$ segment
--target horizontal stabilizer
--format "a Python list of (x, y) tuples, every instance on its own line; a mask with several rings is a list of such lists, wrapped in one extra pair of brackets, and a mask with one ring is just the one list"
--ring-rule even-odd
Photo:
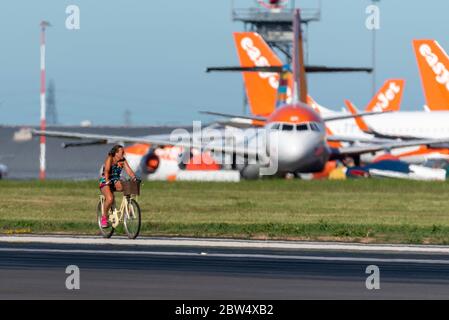
[[(210, 67), (206, 69), (206, 72), (257, 72), (280, 73), (286, 71), (286, 68), (283, 66), (251, 66), (247, 67), (233, 66), (227, 67)], [(338, 67), (316, 66), (306, 66), (305, 69), (307, 73), (335, 73), (358, 72), (365, 72), (370, 73), (374, 70), (371, 68), (343, 67)]]

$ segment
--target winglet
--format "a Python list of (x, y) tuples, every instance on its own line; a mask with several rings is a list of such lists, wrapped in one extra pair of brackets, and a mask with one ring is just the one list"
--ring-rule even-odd
[[(342, 147), (342, 144), (340, 142), (336, 141), (327, 141), (328, 146), (331, 148), (337, 149)], [(334, 134), (331, 129), (327, 126), (325, 126), (327, 136), (331, 136), (334, 135)]]
[[(372, 133), (372, 131), (363, 119), (362, 117), (355, 117), (354, 119), (356, 123), (360, 130), (366, 133)], [(359, 113), (357, 109), (349, 100), (345, 100), (345, 103), (349, 112), (353, 115), (357, 115)]]

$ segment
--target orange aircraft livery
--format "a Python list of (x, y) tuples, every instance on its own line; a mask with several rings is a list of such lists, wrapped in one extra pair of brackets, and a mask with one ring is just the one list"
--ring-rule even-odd
[(371, 101), (366, 108), (366, 112), (376, 112), (395, 111), (399, 111), (401, 105), (403, 94), (404, 89), (405, 81), (401, 79), (393, 79), (385, 82), (383, 86), (376, 95)]
[(428, 108), (433, 111), (444, 110), (449, 110), (449, 57), (442, 47), (434, 40), (414, 40), (413, 43), (415, 53), (420, 71), (422, 83)]
[[(248, 100), (252, 115), (260, 116), (269, 116), (275, 110), (277, 97), (277, 91), (279, 84), (279, 74), (268, 72), (244, 72), (243, 75)], [(259, 34), (251, 32), (238, 32), (233, 34), (241, 66), (244, 67), (282, 66), (282, 61), (277, 57), (269, 46)]]

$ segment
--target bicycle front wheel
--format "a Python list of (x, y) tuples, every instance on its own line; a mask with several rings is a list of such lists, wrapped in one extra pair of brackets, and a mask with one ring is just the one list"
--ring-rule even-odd
[(99, 201), (97, 207), (97, 220), (99, 228), (103, 237), (106, 238), (110, 238), (113, 234), (115, 229), (113, 228), (111, 224), (106, 228), (103, 228), (101, 224), (102, 214), (102, 203), (103, 202)]
[(124, 226), (129, 239), (136, 239), (140, 232), (141, 226), (141, 212), (140, 208), (138, 204), (134, 199), (130, 199), (129, 202), (128, 207), (128, 211), (127, 215), (125, 212), (124, 222)]

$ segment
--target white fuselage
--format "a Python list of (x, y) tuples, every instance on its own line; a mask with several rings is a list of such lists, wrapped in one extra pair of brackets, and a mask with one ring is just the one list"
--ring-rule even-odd
[[(273, 175), (282, 174), (290, 172), (318, 172), (323, 169), (329, 157), (329, 150), (326, 145), (324, 124), (317, 122), (307, 122), (300, 124), (285, 122), (272, 122), (261, 128), (256, 129), (252, 128), (247, 130), (235, 129), (231, 127), (225, 129), (225, 134), (221, 130), (224, 140), (216, 139), (209, 145), (212, 150), (212, 145), (218, 145), (235, 146), (240, 150), (248, 149), (252, 154), (257, 151), (258, 157), (251, 156), (246, 159), (243, 155), (237, 155), (236, 159), (218, 154), (215, 155), (216, 158), (222, 156), (221, 160), (228, 160), (223, 168), (236, 168), (242, 172), (252, 167), (250, 176), (254, 177), (259, 169), (263, 168), (260, 175)], [(206, 131), (203, 135), (208, 136), (211, 134)], [(236, 162), (229, 165), (229, 160)]]
[[(397, 136), (415, 138), (423, 138), (436, 139), (449, 137), (449, 111), (436, 111), (432, 112), (414, 111), (408, 111), (406, 112), (400, 112), (388, 113), (364, 117), (364, 120), (370, 128), (381, 134), (389, 136)], [(334, 121), (327, 124), (333, 133), (340, 136), (345, 136), (366, 138), (371, 136), (364, 133), (360, 130), (353, 119)], [(401, 156), (405, 153), (416, 151), (421, 147), (417, 146), (415, 147), (402, 148), (392, 150), (391, 154), (401, 157), (402, 160), (412, 163), (420, 163), (424, 162), (430, 158), (447, 158), (447, 154), (440, 154), (437, 150), (434, 152), (430, 151), (424, 154)], [(364, 155), (363, 160), (369, 162), (375, 158), (375, 156), (369, 155)], [(324, 114), (343, 114), (326, 110), (325, 109)]]
[[(393, 135), (406, 136), (418, 138), (445, 138), (449, 137), (449, 111), (437, 111), (435, 112), (403, 112), (389, 113), (364, 117), (364, 121), (373, 129), (377, 132), (386, 135)], [(350, 119), (351, 120), (336, 121), (329, 124), (330, 128), (335, 134), (342, 135), (360, 135), (361, 133), (354, 120)]]

